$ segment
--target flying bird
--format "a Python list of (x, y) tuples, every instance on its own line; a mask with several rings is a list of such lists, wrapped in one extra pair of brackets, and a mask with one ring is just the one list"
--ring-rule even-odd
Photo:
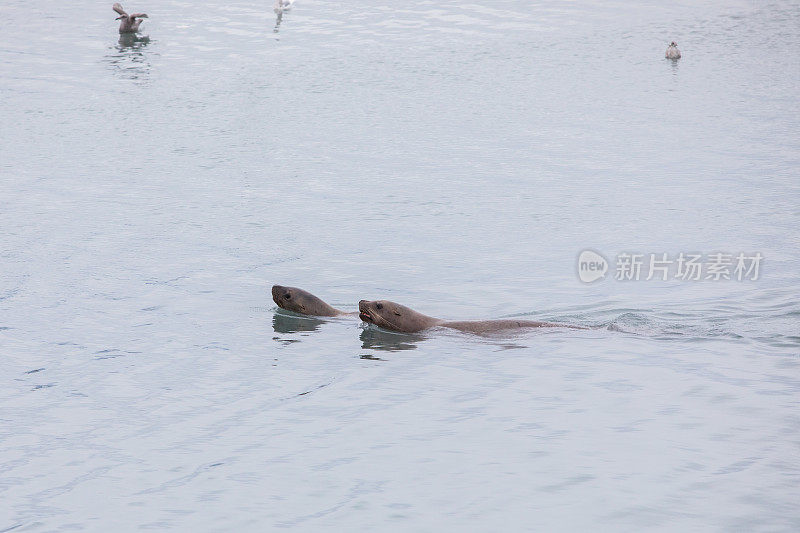
[(280, 14), (291, 9), (294, 0), (275, 0), (274, 11), (276, 14)]
[(148, 14), (140, 13), (128, 14), (123, 8), (120, 3), (115, 3), (112, 9), (120, 15), (116, 20), (120, 20), (119, 34), (130, 33), (137, 33), (144, 18), (148, 18)]

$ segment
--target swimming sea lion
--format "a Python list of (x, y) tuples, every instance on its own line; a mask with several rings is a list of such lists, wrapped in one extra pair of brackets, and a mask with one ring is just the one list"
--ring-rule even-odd
[(120, 20), (119, 34), (130, 33), (134, 33), (138, 32), (140, 26), (143, 18), (148, 18), (148, 14), (140, 13), (128, 14), (122, 7), (120, 3), (115, 3), (111, 8), (120, 15), (116, 20)]
[(589, 329), (580, 326), (516, 319), (485, 320), (479, 321), (448, 321), (428, 316), (417, 312), (405, 306), (389, 301), (372, 301), (360, 300), (359, 305), (359, 317), (363, 321), (388, 330), (409, 333), (414, 333), (435, 327), (444, 327), (481, 335), (503, 331), (527, 328), (550, 327), (564, 327), (576, 329)]
[(272, 290), (272, 296), (275, 303), (280, 307), (287, 310), (302, 314), (316, 316), (328, 316), (355, 315), (355, 312), (347, 312), (339, 310), (331, 306), (319, 298), (308, 292), (298, 288), (273, 285)]
[(670, 59), (676, 60), (681, 58), (681, 53), (677, 47), (677, 45), (673, 40), (668, 47), (665, 53), (665, 58)]

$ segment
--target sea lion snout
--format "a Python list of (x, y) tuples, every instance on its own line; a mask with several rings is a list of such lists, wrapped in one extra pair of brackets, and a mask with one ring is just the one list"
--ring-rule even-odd
[(366, 300), (359, 300), (359, 316), (363, 321), (368, 322), (375, 322), (370, 312), (370, 302)]
[(273, 301), (280, 306), (286, 301), (291, 299), (291, 292), (289, 288), (277, 285), (273, 285), (272, 289), (272, 293)]

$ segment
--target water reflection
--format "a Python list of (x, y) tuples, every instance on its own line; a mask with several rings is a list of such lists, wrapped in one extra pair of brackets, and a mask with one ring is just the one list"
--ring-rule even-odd
[(325, 321), (318, 318), (293, 314), (286, 314), (282, 312), (276, 312), (273, 317), (273, 328), (276, 333), (292, 333), (316, 331)]
[(679, 68), (679, 60), (677, 59), (665, 59), (665, 60), (670, 66), (673, 74), (674, 76), (677, 72)]
[(118, 42), (120, 50), (127, 48), (140, 48), (146, 46), (150, 41), (149, 36), (144, 36), (133, 33), (125, 33), (121, 34)]
[(371, 327), (367, 327), (360, 333), (360, 338), (362, 342), (362, 348), (390, 351), (395, 351), (416, 349), (419, 342), (425, 339), (422, 335), (390, 332)]
[(106, 57), (114, 72), (125, 79), (140, 80), (149, 78), (150, 68), (150, 63), (145, 51), (150, 42), (149, 36), (143, 36), (131, 33), (121, 34), (118, 43), (114, 48), (115, 52)]
[(280, 25), (282, 21), (283, 13), (282, 9), (281, 11), (277, 11), (276, 22), (273, 30), (274, 34), (279, 32)]

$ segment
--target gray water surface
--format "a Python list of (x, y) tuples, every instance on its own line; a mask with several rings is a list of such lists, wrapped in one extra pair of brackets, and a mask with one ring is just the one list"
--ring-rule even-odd
[[(191, 531), (335, 530), (339, 531), (662, 530), (797, 531), (800, 527), (800, 237), (800, 88), (800, 2), (496, 2), (485, 5), (443, 1), (349, 3), (301, 0), (278, 22), (269, 2), (138, 2), (124, 7), (150, 14), (139, 39), (120, 40), (110, 3), (3, 0), (0, 11), (0, 531), (181, 529)], [(355, 318), (311, 319), (276, 311), (268, 290), (273, 283), (302, 287), (351, 312), (359, 299), (392, 299), (433, 316), (453, 319), (523, 317), (591, 326), (590, 330), (551, 329), (485, 338), (444, 331), (408, 337), (365, 327)], [(758, 280), (648, 281), (578, 281), (575, 258), (587, 247), (603, 254), (760, 253), (764, 259)], [(678, 63), (662, 59), (672, 39), (684, 54)]]

